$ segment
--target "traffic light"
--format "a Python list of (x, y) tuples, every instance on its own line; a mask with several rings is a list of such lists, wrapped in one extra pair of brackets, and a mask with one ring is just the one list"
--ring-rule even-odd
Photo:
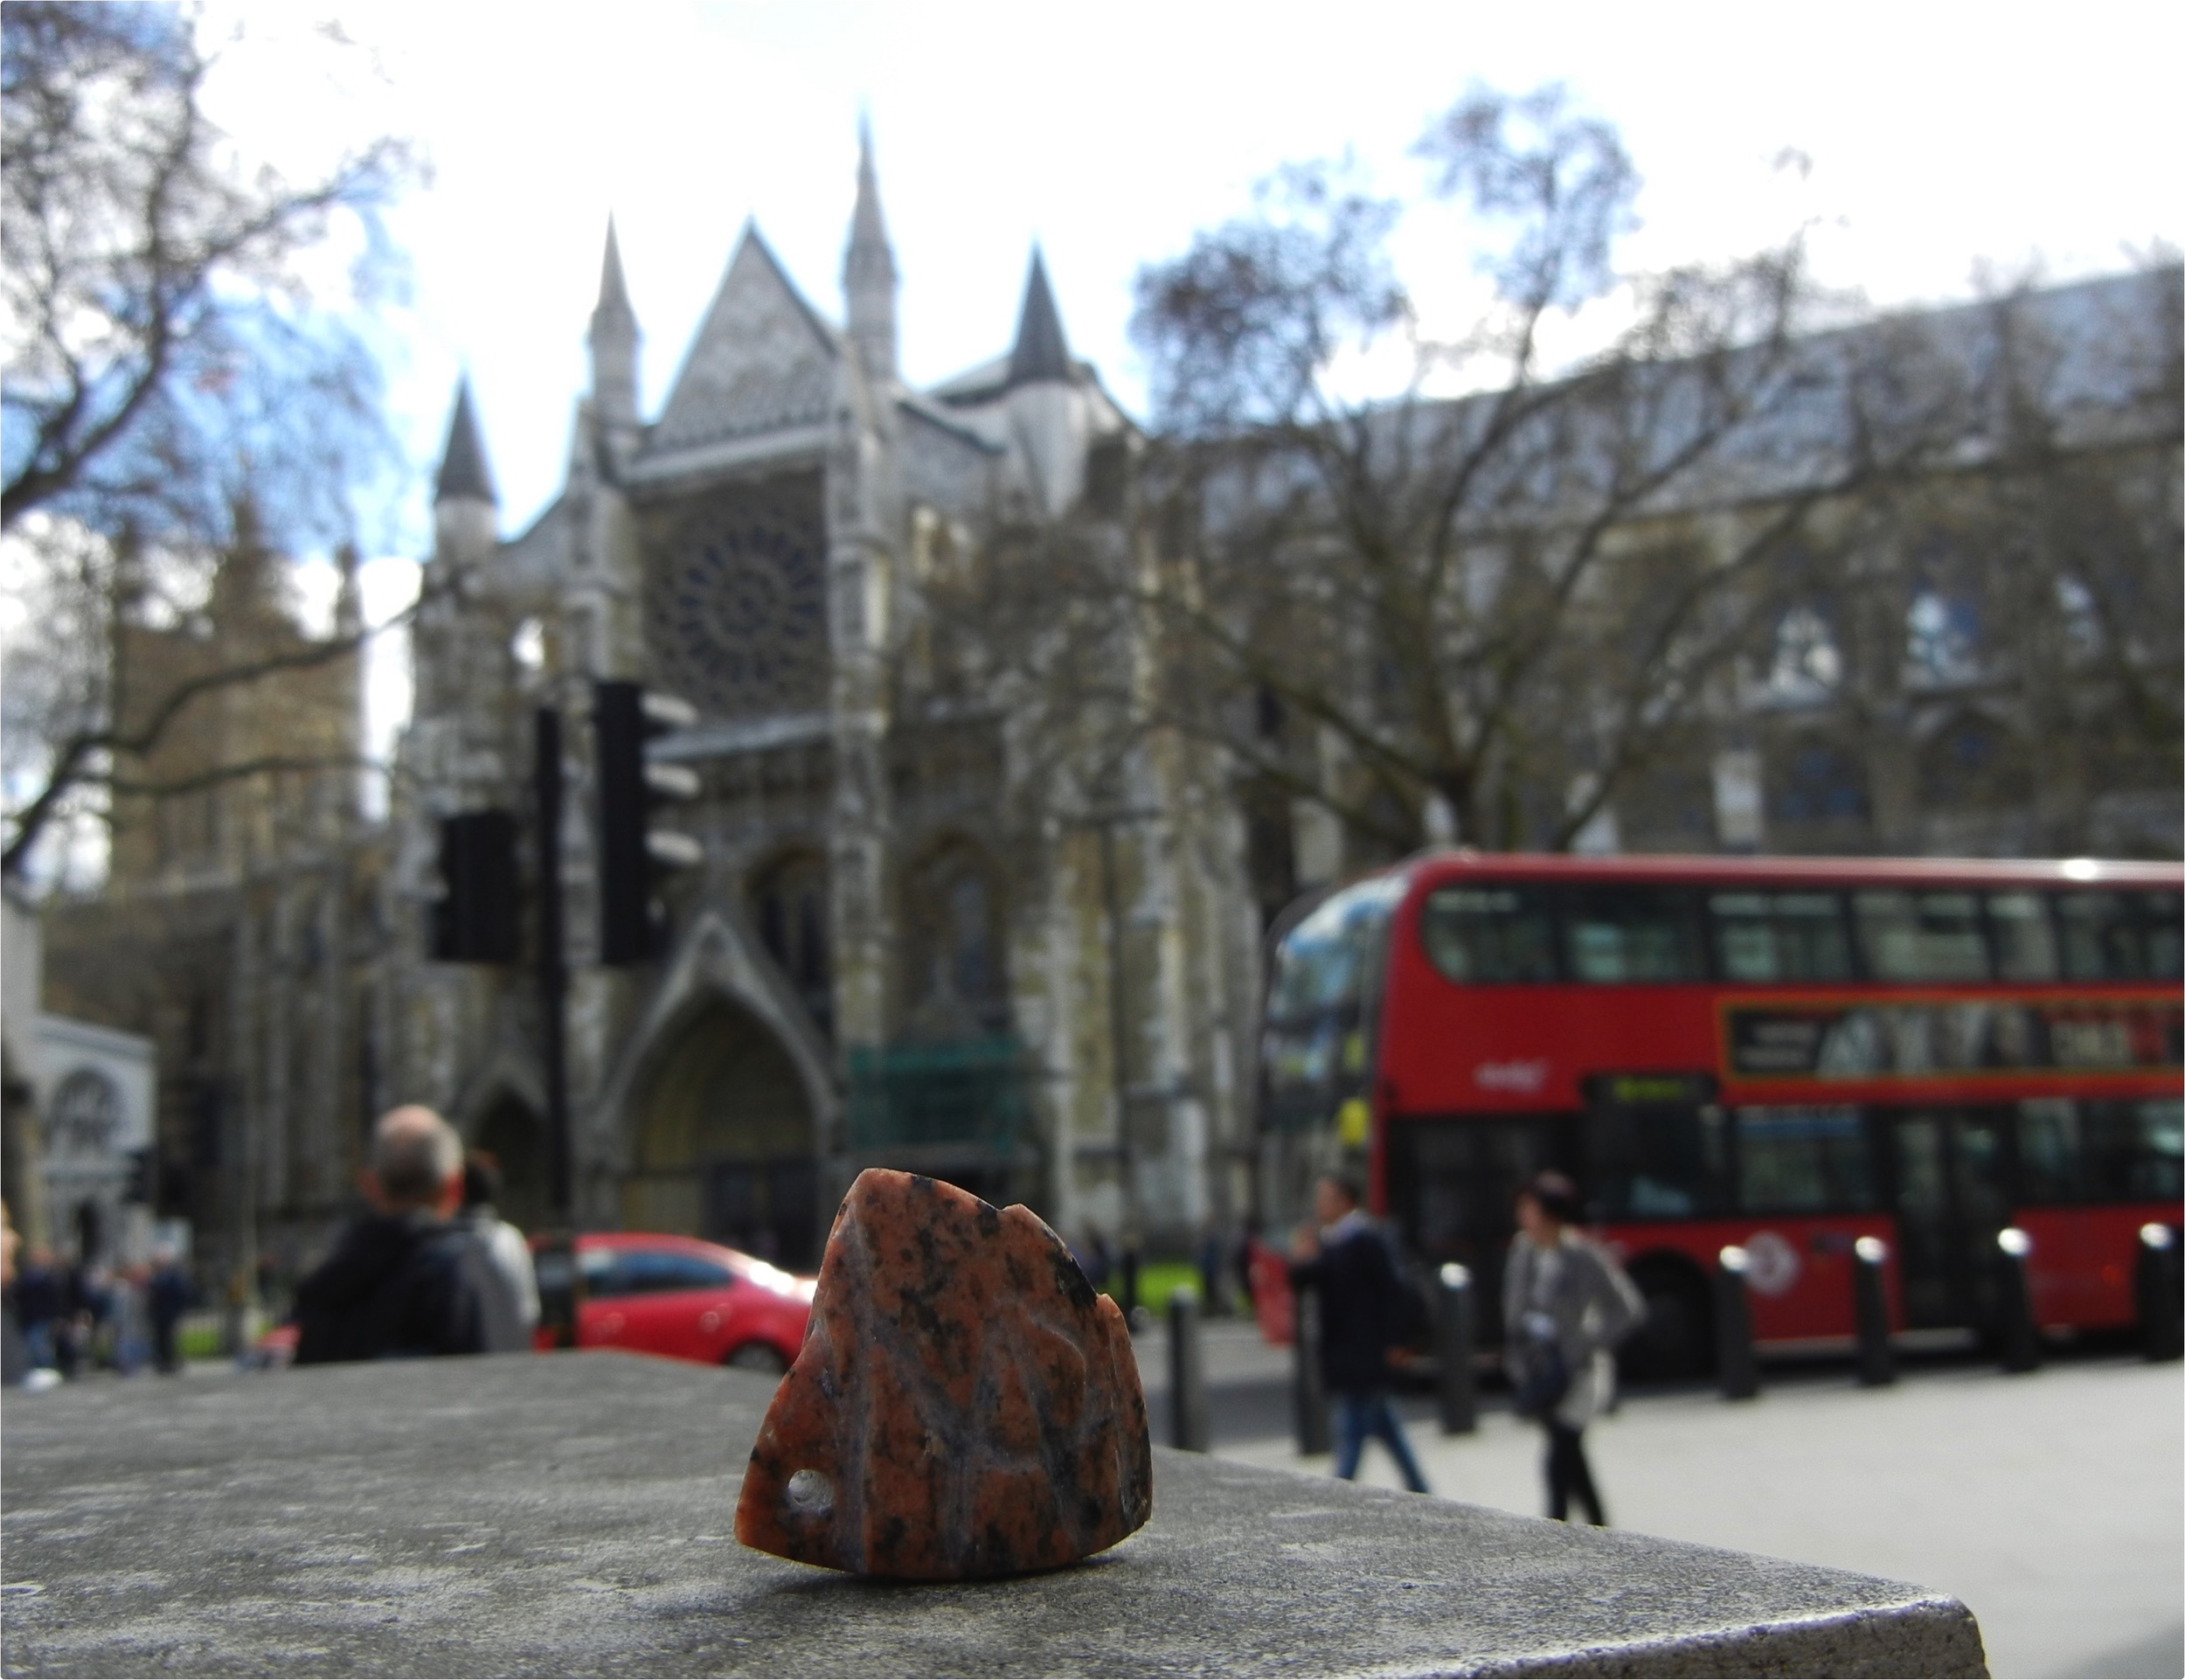
[(128, 1152), (129, 1174), (122, 1198), (125, 1203), (155, 1206), (158, 1201), (156, 1177), (157, 1174), (157, 1156), (153, 1147), (146, 1146)]
[(516, 817), (505, 809), (488, 809), (442, 818), (440, 824), (440, 871), (447, 892), (432, 906), (431, 953), (434, 961), (504, 964), (518, 960), (520, 941)]
[(651, 812), (663, 802), (694, 798), (699, 791), (698, 777), (687, 767), (647, 763), (646, 742), (655, 735), (695, 724), (697, 715), (686, 704), (623, 680), (594, 683), (595, 779), (598, 799), (601, 963), (613, 965), (642, 962), (660, 955), (663, 923), (657, 900), (657, 886), (669, 871), (700, 863), (703, 849), (689, 836), (651, 829)]

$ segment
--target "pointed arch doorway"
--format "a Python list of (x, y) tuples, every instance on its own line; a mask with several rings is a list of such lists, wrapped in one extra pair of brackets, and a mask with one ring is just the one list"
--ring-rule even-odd
[(797, 1270), (815, 1267), (820, 1242), (816, 1134), (810, 1100), (794, 1062), (778, 1038), (746, 1010), (718, 997), (701, 1005), (666, 1039), (644, 1079), (634, 1110), (631, 1167), (621, 1188), (622, 1224), (626, 1229), (675, 1232), (718, 1240)]

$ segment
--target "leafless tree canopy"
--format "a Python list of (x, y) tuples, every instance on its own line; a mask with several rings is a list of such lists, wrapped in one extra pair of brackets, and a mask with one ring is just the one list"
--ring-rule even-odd
[[(28, 3), (0, 10), (0, 98), (6, 166), (0, 181), (6, 379), (0, 520), (12, 545), (10, 587), (25, 600), (39, 632), (10, 656), (7, 766), (11, 822), (3, 868), (17, 873), (42, 830), (84, 781), (113, 774), (114, 752), (144, 752), (204, 694), (260, 677), (259, 661), (193, 674), (174, 695), (134, 695), (126, 724), (114, 700), (121, 628), (181, 624), (203, 600), (219, 553), (262, 541), (288, 552), (342, 542), (356, 531), (357, 498), (395, 459), (380, 418), (378, 364), (343, 316), (314, 305), (299, 264), (344, 219), (364, 236), (349, 302), (371, 305), (399, 274), (377, 212), (418, 170), (406, 143), (382, 136), (354, 148), (316, 179), (289, 181), (269, 165), (246, 167), (206, 114), (204, 95), (218, 57), (204, 48), (196, 15), (168, 5)], [(293, 649), (284, 665), (343, 652)]]
[[(1406, 207), (1356, 191), (1335, 165), (1291, 167), (1266, 184), (1254, 214), (1200, 235), (1183, 256), (1141, 274), (1134, 331), (1150, 364), (1160, 436), (1140, 479), (1159, 563), (1139, 576), (1133, 602), (1166, 654), (1143, 718), (1217, 741), (1260, 784), (1332, 807), (1358, 833), (1400, 851), (1437, 829), (1432, 806), (1462, 838), (1488, 845), (1565, 847), (1624, 783), (1676, 746), (1699, 716), (1725, 716), (1789, 607), (1894, 540), (1879, 522), (1939, 471), (1961, 482), (1965, 441), (1997, 399), (1994, 371), (1914, 322), (1862, 320), (1808, 279), (1800, 240), (1722, 263), (1634, 274), (1617, 261), (1640, 182), (1614, 133), (1548, 90), (1520, 100), (1475, 91), (1432, 126), (1418, 145), (1435, 195), (1460, 203), (1481, 235), (1485, 301), (1461, 330), (1436, 337), (1423, 324), (1452, 313), (1398, 281), (1389, 240)], [(1548, 346), (1570, 313), (1596, 301), (1624, 324), (1592, 354), (1551, 365)], [(1395, 393), (1356, 397), (1359, 347), (1400, 348), (1410, 375)], [(2074, 518), (2094, 516), (2097, 492), (2073, 492)]]

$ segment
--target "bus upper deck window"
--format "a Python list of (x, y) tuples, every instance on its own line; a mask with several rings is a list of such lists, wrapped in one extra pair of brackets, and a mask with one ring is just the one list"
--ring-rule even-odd
[(1976, 897), (1973, 892), (1876, 890), (1856, 892), (1853, 900), (1861, 949), (1870, 979), (1884, 982), (1961, 982), (1989, 979), (1989, 957)]
[(1443, 887), (1429, 894), (1421, 920), (1421, 936), (1429, 958), (1442, 975), (1461, 983), (1552, 982), (1557, 977), (1551, 921), (1544, 890), (1533, 886), (1499, 885), (1489, 887)]
[(1994, 941), (1997, 978), (2008, 982), (2038, 982), (2058, 978), (2058, 961), (2054, 932), (2043, 896), (2032, 892), (1999, 892), (1987, 894), (1987, 919)]
[(1705, 978), (1695, 893), (1686, 888), (1620, 885), (1572, 888), (1564, 908), (1570, 973), (1578, 980), (1602, 983), (1700, 981)]
[(1267, 1009), (1270, 1021), (1292, 1024), (1356, 1011), (1368, 986), (1368, 969), (1383, 950), (1381, 936), (1394, 901), (1403, 890), (1400, 879), (1363, 882), (1327, 899), (1283, 938), (1277, 951)]
[(2132, 980), (2149, 977), (2146, 938), (2135, 899), (2142, 896), (2112, 891), (2080, 891), (2060, 893), (2056, 901), (2064, 977), (2072, 980)]
[(1849, 980), (1854, 975), (1838, 896), (1826, 892), (1736, 892), (1710, 894), (1709, 909), (1718, 970), (1724, 978), (1737, 982), (1764, 982)]
[(2181, 924), (2185, 905), (2178, 892), (2148, 892), (2134, 895), (2139, 901), (2148, 979), (2175, 981), (2185, 976), (2185, 963), (2181, 963), (2182, 946), (2185, 946), (2185, 927)]

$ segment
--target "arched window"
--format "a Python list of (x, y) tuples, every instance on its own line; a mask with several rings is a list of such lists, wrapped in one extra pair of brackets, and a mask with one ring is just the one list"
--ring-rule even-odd
[(992, 868), (982, 852), (966, 842), (950, 842), (931, 852), (908, 872), (905, 883), (906, 1023), (912, 1037), (950, 1039), (992, 1036), (1005, 1031), (1009, 1015), (1000, 908)]
[(1829, 613), (1821, 606), (1802, 603), (1787, 608), (1777, 623), (1767, 685), (1772, 697), (1788, 702), (1811, 702), (1825, 698), (1835, 691), (1843, 675), (1843, 661)]
[(1773, 756), (1769, 780), (1769, 816), (1772, 821), (1788, 824), (1841, 823), (1863, 821), (1870, 811), (1864, 772), (1856, 758), (1840, 747), (1824, 741), (1807, 739), (1791, 742)]
[(1973, 603), (1964, 596), (1947, 594), (1931, 586), (1923, 586), (1914, 595), (1906, 615), (1906, 663), (1912, 680), (1937, 684), (1962, 682), (1978, 673), (1979, 614)]
[(815, 852), (797, 852), (777, 861), (759, 875), (751, 895), (752, 910), (761, 942), (800, 996), (822, 1035), (831, 1037), (832, 998), (827, 871), (824, 860)]

